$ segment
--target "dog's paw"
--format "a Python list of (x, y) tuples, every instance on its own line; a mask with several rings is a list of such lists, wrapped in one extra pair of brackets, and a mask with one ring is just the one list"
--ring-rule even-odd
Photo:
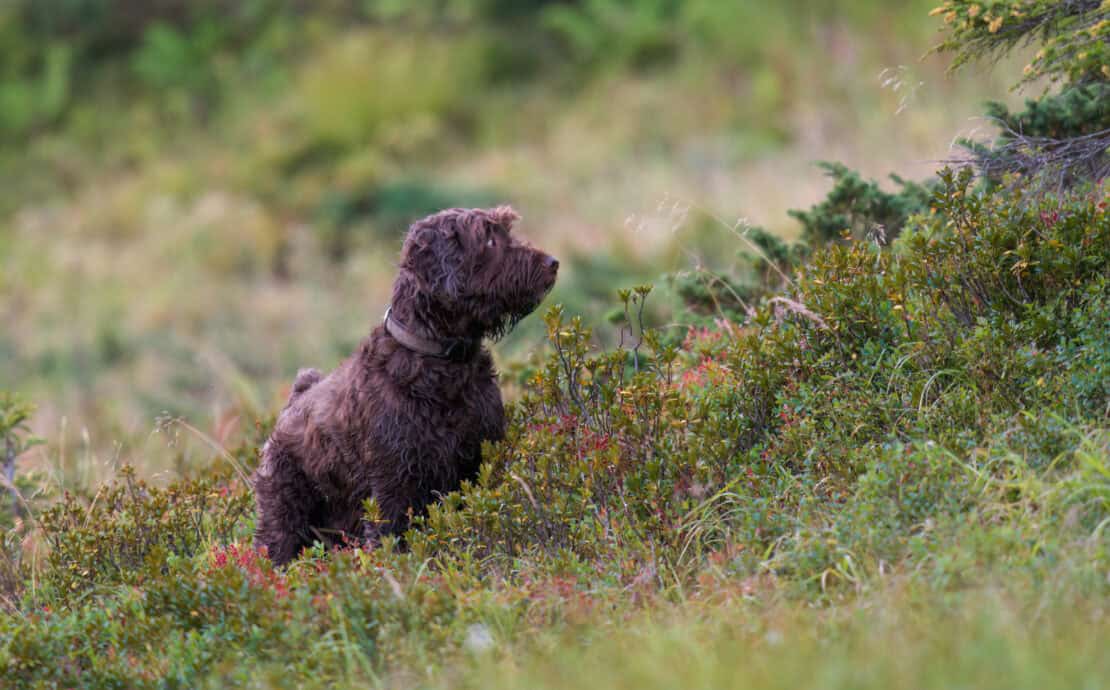
[(361, 546), (368, 548), (377, 548), (380, 544), (380, 531), (376, 525), (369, 521), (363, 520), (361, 526)]

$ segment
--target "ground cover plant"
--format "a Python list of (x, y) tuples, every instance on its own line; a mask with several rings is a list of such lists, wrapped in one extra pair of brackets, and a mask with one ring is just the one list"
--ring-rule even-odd
[[(446, 497), (408, 536), (408, 548), (316, 550), (283, 572), (250, 548), (249, 488), (230, 468), (160, 490), (125, 474), (115, 483), (41, 511), (35, 521), (46, 541), (9, 590), (3, 634), (5, 678), (23, 684), (320, 684), (362, 681), (467, 683), (449, 670), (475, 653), (510, 685), (543, 668), (503, 666), (518, 644), (538, 655), (572, 633), (586, 655), (592, 639), (652, 611), (676, 622), (644, 624), (649, 647), (677, 635), (683, 645), (721, 636), (758, 657), (771, 629), (804, 645), (818, 644), (810, 625), (862, 654), (877, 642), (853, 617), (876, 605), (897, 620), (919, 605), (980, 619), (967, 644), (999, 644), (1038, 669), (1068, 663), (1078, 678), (1095, 677), (1098, 662), (1085, 645), (1048, 659), (1020, 629), (1042, 618), (1064, 635), (1105, 640), (1110, 506), (1110, 436), (1107, 432), (1110, 224), (1104, 197), (1043, 200), (1022, 209), (1004, 195), (973, 192), (970, 174), (946, 173), (933, 201), (936, 211), (911, 225), (892, 251), (864, 241), (832, 246), (798, 274), (788, 302), (767, 301), (747, 324), (691, 332), (682, 346), (665, 345), (635, 319), (648, 288), (626, 294), (632, 340), (625, 349), (595, 354), (582, 322), (554, 309), (546, 315), (553, 354), (526, 377), (506, 442), (490, 448), (478, 482)], [(730, 629), (726, 634), (681, 622), (689, 606)], [(245, 450), (228, 465), (250, 465), (255, 455)], [(918, 620), (906, 635), (934, 635)], [(882, 666), (871, 681), (879, 685), (895, 668)], [(1005, 602), (998, 611), (981, 603), (987, 595)], [(806, 600), (819, 605), (816, 613), (793, 609)], [(771, 671), (756, 665), (752, 683)]]
[[(798, 215), (807, 228), (798, 247), (748, 229), (731, 236), (746, 259), (743, 273), (693, 284), (687, 278), (620, 290), (610, 325), (592, 324), (563, 307), (545, 312), (546, 353), (507, 366), (503, 383), (514, 391), (506, 440), (486, 447), (480, 477), (417, 518), (403, 545), (387, 537), (379, 549), (314, 547), (286, 569), (275, 568), (248, 545), (254, 525), (247, 479), (271, 422), (263, 415), (241, 444), (169, 483), (151, 483), (122, 468), (112, 481), (59, 495), (20, 489), (26, 514), (8, 519), (1, 576), (0, 674), (16, 687), (325, 687), (367, 685), (421, 687), (953, 687), (1100, 687), (1110, 671), (1110, 439), (1110, 194), (1101, 178), (1081, 175), (1060, 187), (1013, 168), (1002, 173), (978, 156), (890, 193), (839, 167), (829, 199)], [(944, 3), (953, 37), (970, 26), (984, 36), (1047, 3), (1018, 0), (990, 4)], [(5, 440), (20, 448), (29, 443), (24, 402), (0, 398)], [(1069, 89), (1098, 81), (1098, 69), (1058, 70)], [(625, 59), (655, 59), (667, 37), (644, 33), (644, 48)], [(1087, 32), (1099, 4), (1063, 3)], [(688, 306), (686, 320), (665, 317), (671, 299)], [(613, 328), (613, 347), (599, 347), (594, 328)]]

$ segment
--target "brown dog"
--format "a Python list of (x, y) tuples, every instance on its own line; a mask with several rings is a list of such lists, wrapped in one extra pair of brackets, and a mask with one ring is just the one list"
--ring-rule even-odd
[[(486, 210), (451, 208), (412, 224), (404, 243), (390, 310), (356, 352), (325, 378), (315, 369), (302, 371), (266, 445), (254, 480), (258, 513), (255, 545), (266, 547), (273, 562), (284, 565), (315, 539), (334, 544), (348, 536), (376, 541), (381, 534), (398, 534), (439, 495), (459, 488), (461, 481), (478, 476), (481, 443), (503, 438), (505, 416), (491, 356), (482, 346), (482, 337), (499, 337), (539, 305), (556, 280), (558, 260), (511, 237), (510, 230), (518, 215), (509, 207)], [(373, 525), (363, 520), (363, 500), (373, 497), (379, 508), (381, 522)]]

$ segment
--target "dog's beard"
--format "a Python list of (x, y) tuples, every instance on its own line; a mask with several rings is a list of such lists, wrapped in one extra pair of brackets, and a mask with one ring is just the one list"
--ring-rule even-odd
[(501, 293), (506, 297), (499, 301), (500, 311), (493, 322), (485, 324), (484, 336), (496, 342), (508, 335), (521, 321), (537, 309), (555, 285), (555, 275), (550, 275), (534, 260), (519, 266), (519, 270), (508, 270), (508, 274), (517, 278), (501, 285), (509, 289)]
[(486, 337), (496, 342), (508, 335), (523, 319), (535, 310), (538, 303), (525, 310), (506, 314), (496, 321), (486, 332)]
[(538, 308), (552, 288), (554, 284), (553, 282), (536, 295), (530, 295), (529, 299), (518, 302), (521, 306), (507, 311), (492, 324), (486, 331), (485, 336), (496, 342), (507, 336), (524, 318), (531, 314)]

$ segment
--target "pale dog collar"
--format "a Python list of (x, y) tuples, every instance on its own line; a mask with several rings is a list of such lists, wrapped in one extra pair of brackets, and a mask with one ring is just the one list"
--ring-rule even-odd
[(464, 362), (474, 358), (481, 346), (481, 339), (452, 337), (435, 340), (427, 339), (417, 335), (405, 327), (392, 317), (390, 305), (385, 314), (383, 324), (385, 331), (404, 347), (416, 353), (449, 360), (455, 362)]

